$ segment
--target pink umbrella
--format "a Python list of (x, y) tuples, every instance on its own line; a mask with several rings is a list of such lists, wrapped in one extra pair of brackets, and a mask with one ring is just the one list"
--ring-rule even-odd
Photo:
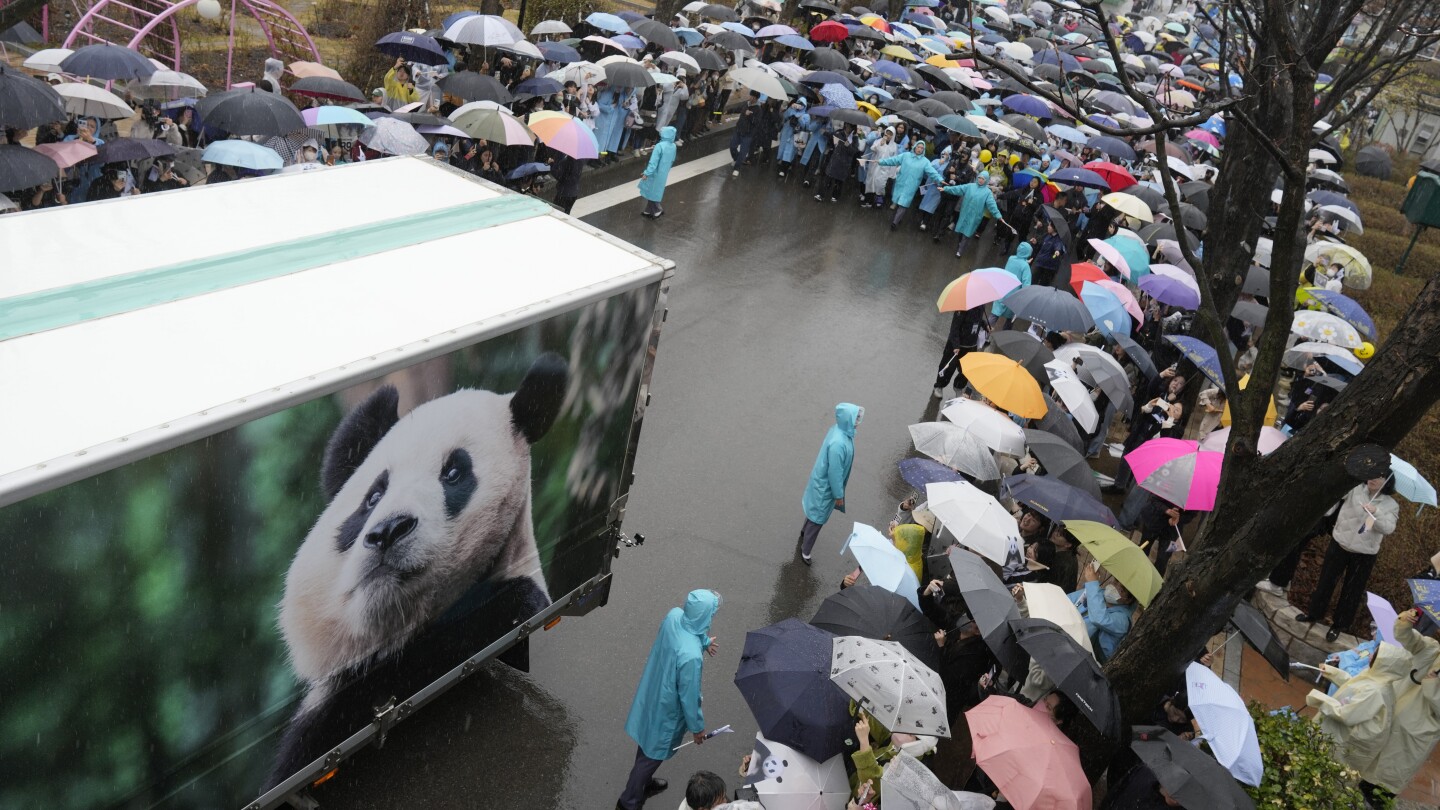
[(55, 162), (59, 169), (65, 169), (97, 155), (97, 148), (92, 144), (79, 140), (41, 144), (33, 147), (35, 151), (45, 155)]
[(1215, 504), (1223, 459), (1223, 453), (1201, 450), (1198, 442), (1168, 438), (1155, 438), (1144, 443), (1124, 457), (1140, 487), (1183, 509), (1206, 511), (1212, 510)]
[(1093, 249), (1112, 266), (1119, 270), (1126, 279), (1131, 278), (1131, 269), (1122, 254), (1111, 245), (1099, 239), (1092, 238), (1087, 240)]
[(1183, 137), (1204, 142), (1215, 148), (1219, 148), (1220, 144), (1216, 136), (1207, 130), (1199, 129), (1194, 129), (1185, 133)]
[[(1272, 427), (1266, 426), (1261, 428), (1258, 440), (1258, 448), (1261, 455), (1267, 455), (1275, 450), (1289, 438), (1285, 433)], [(1223, 452), (1227, 444), (1231, 429), (1227, 427), (1211, 432), (1199, 443), (1199, 449), (1206, 451)]]
[(1009, 697), (993, 695), (965, 714), (970, 729), (976, 763), (996, 785), (1006, 800), (1017, 810), (1089, 810), (1092, 805), (1091, 787), (1080, 765), (1078, 747), (1061, 732), (1046, 711), (1028, 707)]
[(1009, 294), (1020, 286), (1019, 280), (1008, 272), (997, 268), (980, 268), (961, 276), (947, 285), (937, 302), (939, 312), (967, 310), (979, 306), (997, 301)]
[(1089, 282), (1098, 285), (1118, 298), (1124, 308), (1135, 320), (1137, 325), (1144, 324), (1143, 311), (1131, 291), (1124, 284), (1107, 279)]

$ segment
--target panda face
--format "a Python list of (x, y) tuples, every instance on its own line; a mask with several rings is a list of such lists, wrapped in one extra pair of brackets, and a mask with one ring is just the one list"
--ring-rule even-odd
[(536, 568), (533, 537), (522, 554), (507, 554), (518, 531), (529, 537), (530, 445), (511, 422), (510, 397), (467, 389), (421, 405), (396, 422), (348, 478), (315, 525), (297, 555), (287, 580), (281, 620), (298, 674), (310, 681), (401, 642), (445, 609), (479, 578), (510, 573), (500, 568)]

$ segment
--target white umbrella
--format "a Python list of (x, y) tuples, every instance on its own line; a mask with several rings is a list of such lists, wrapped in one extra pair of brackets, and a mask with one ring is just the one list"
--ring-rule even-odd
[(1281, 360), (1288, 367), (1302, 369), (1313, 355), (1323, 355), (1350, 372), (1357, 374), (1363, 370), (1364, 364), (1353, 352), (1342, 347), (1327, 343), (1306, 341), (1296, 344), (1286, 351)]
[(778, 78), (765, 70), (749, 67), (732, 69), (728, 74), (728, 78), (737, 83), (771, 98), (783, 100), (788, 100), (789, 96)]
[(831, 680), (885, 728), (893, 732), (943, 737), (950, 737), (944, 686), (938, 674), (917, 659), (898, 642), (874, 640), (858, 636), (838, 636), (832, 640), (832, 663)]
[(186, 73), (165, 69), (156, 71), (141, 82), (131, 82), (129, 86), (131, 92), (138, 96), (150, 98), (162, 98), (173, 96), (203, 97), (208, 93), (207, 88), (198, 80)]
[(504, 51), (540, 61), (544, 61), (544, 55), (536, 45), (526, 40), (522, 40), (509, 44), (497, 46), (498, 50)]
[(429, 148), (428, 142), (411, 125), (397, 119), (381, 118), (375, 120), (375, 126), (365, 129), (359, 137), (361, 143), (375, 151), (391, 155), (418, 155), (426, 153)]
[(584, 86), (592, 84), (604, 79), (605, 75), (603, 68), (593, 63), (585, 61), (568, 64), (563, 71), (560, 79), (562, 82), (573, 81), (579, 86)]
[(1078, 358), (1082, 362), (1076, 373), (1082, 381), (1092, 385), (1097, 384), (1097, 378), (1091, 369), (1098, 365), (1108, 367), (1110, 372), (1121, 377), (1126, 377), (1124, 368), (1112, 354), (1100, 348), (1081, 343), (1066, 343), (1055, 350), (1054, 354), (1057, 360), (1062, 360), (1069, 364)]
[(1023, 456), (1025, 443), (1024, 430), (1007, 416), (986, 405), (967, 399), (958, 399), (947, 405), (941, 412), (944, 417), (964, 429), (992, 450), (1018, 457)]
[(531, 31), (531, 35), (567, 34), (572, 33), (572, 29), (568, 25), (561, 21), (557, 20), (544, 20), (534, 26)]
[(929, 509), (960, 543), (1003, 567), (1007, 559), (1012, 543), (1018, 543), (1020, 534), (1015, 518), (995, 498), (964, 481), (926, 484), (926, 493)]
[(98, 86), (77, 82), (56, 85), (54, 89), (63, 97), (66, 112), (74, 115), (107, 119), (121, 119), (133, 116), (134, 112), (120, 97)]
[(1075, 605), (1061, 587), (1047, 583), (1028, 583), (1022, 583), (1026, 608), (1030, 618), (1044, 619), (1057, 625), (1093, 655), (1093, 647), (1083, 619)]
[(512, 23), (502, 17), (494, 15), (472, 15), (456, 21), (445, 30), (443, 38), (459, 43), (490, 47), (513, 44), (524, 39), (524, 34)]
[(1007, 124), (983, 116), (973, 115), (967, 115), (966, 118), (980, 130), (1008, 139), (1017, 139), (1024, 137), (1022, 133)]
[(691, 56), (685, 53), (677, 51), (671, 51), (663, 54), (659, 57), (659, 61), (668, 63), (677, 67), (685, 68), (692, 76), (696, 75), (701, 71), (697, 61)]
[(997, 805), (994, 800), (980, 794), (950, 791), (922, 762), (902, 751), (887, 763), (881, 779), (881, 799), (886, 810), (990, 810)]
[(1296, 312), (1292, 322), (1291, 333), (1317, 341), (1353, 349), (1362, 347), (1363, 339), (1356, 329), (1346, 321), (1330, 313), (1318, 311), (1301, 310)]
[(46, 73), (63, 73), (60, 63), (74, 51), (66, 48), (52, 48), (38, 51), (22, 62), (23, 67), (34, 71)]
[(1029, 46), (1020, 42), (1002, 42), (996, 46), (1009, 57), (1017, 61), (1028, 61), (1034, 57), (1034, 50)]
[(794, 63), (786, 62), (775, 62), (768, 66), (771, 71), (789, 80), (793, 83), (798, 83), (809, 71)]
[(1337, 158), (1328, 151), (1321, 149), (1310, 149), (1308, 155), (1308, 162), (1315, 162), (1328, 165), (1337, 162)]
[(1257, 786), (1262, 782), (1263, 766), (1255, 725), (1242, 698), (1207, 667), (1198, 663), (1192, 663), (1187, 668), (1186, 677), (1189, 706), (1217, 761), (1228, 769), (1236, 779), (1246, 784)]
[(1057, 359), (1044, 364), (1051, 386), (1059, 396), (1072, 417), (1089, 433), (1094, 433), (1099, 417), (1089, 391), (1073, 372), (1070, 363)]
[(1360, 215), (1354, 211), (1343, 206), (1335, 205), (1322, 205), (1318, 210), (1337, 218), (1344, 219), (1356, 233), (1363, 233), (1363, 228)]
[(18, 210), (19, 206), (10, 198), (4, 194), (0, 194), (0, 212), (3, 212), (13, 210)]
[(994, 457), (976, 437), (954, 423), (938, 422), (923, 422), (909, 425), (909, 431), (917, 451), (943, 464), (980, 480), (993, 480), (1001, 477)]
[(481, 100), (479, 101), (469, 102), (458, 107), (449, 114), (448, 118), (452, 121), (458, 121), (462, 116), (475, 110), (494, 110), (513, 116), (513, 112), (507, 107), (493, 101), (487, 100)]
[(618, 64), (622, 63), (643, 66), (641, 62), (627, 55), (621, 54), (614, 54), (603, 58), (595, 63), (596, 67), (603, 68), (612, 64)]
[(785, 745), (770, 741), (757, 731), (755, 747), (744, 783), (753, 786), (767, 810), (844, 810), (849, 798), (850, 788), (842, 754), (837, 754), (822, 764)]
[(850, 536), (842, 547), (841, 553), (848, 551), (853, 554), (870, 583), (907, 599), (917, 610), (921, 609), (918, 598), (919, 581), (904, 554), (892, 542), (873, 527), (856, 522)]
[(1254, 262), (1263, 267), (1269, 267), (1271, 261), (1273, 248), (1273, 240), (1267, 237), (1259, 237), (1256, 242), (1256, 246), (1254, 258)]

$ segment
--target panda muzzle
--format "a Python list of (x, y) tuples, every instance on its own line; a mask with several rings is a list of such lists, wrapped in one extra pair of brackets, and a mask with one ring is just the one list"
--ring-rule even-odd
[(364, 542), (367, 547), (377, 550), (383, 554), (396, 544), (413, 534), (418, 525), (418, 519), (411, 515), (405, 514), (397, 514), (389, 517), (372, 527), (364, 538)]

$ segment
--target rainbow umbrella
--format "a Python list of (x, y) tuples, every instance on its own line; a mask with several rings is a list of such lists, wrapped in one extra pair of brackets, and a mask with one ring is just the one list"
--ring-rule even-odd
[(1139, 486), (1169, 502), (1188, 510), (1211, 511), (1215, 505), (1224, 453), (1201, 450), (1198, 442), (1167, 438), (1157, 438), (1145, 442), (1124, 457)]
[(948, 312), (966, 310), (998, 301), (1020, 286), (1019, 280), (1008, 272), (998, 268), (980, 268), (961, 276), (948, 284), (942, 292), (937, 302), (937, 307), (940, 312)]
[(599, 157), (598, 141), (591, 130), (577, 119), (562, 113), (539, 118), (540, 114), (536, 113), (529, 118), (529, 126), (537, 138), (551, 148), (576, 159), (595, 159)]

